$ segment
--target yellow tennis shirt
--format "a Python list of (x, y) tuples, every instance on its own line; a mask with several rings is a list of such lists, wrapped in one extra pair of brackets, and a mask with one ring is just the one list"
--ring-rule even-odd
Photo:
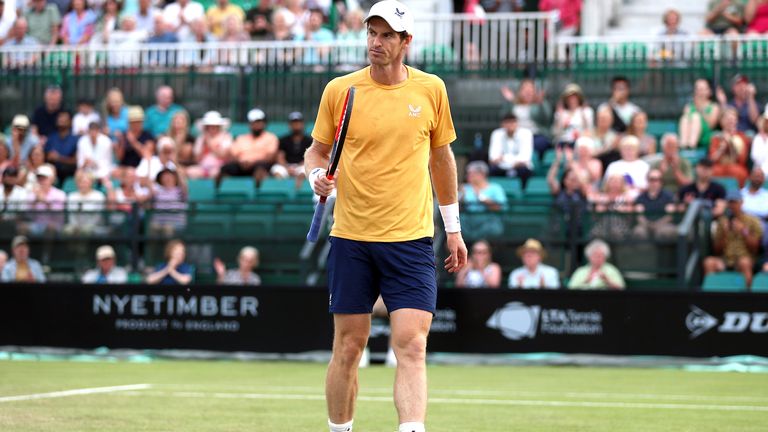
[(390, 86), (377, 83), (370, 77), (370, 66), (361, 70), (332, 80), (323, 92), (312, 136), (317, 142), (332, 145), (347, 91), (350, 86), (357, 87), (348, 130), (340, 161), (332, 236), (353, 240), (377, 242), (407, 241), (434, 235), (432, 189), (429, 170), (430, 149), (450, 144), (456, 137), (445, 87), (442, 79), (407, 66), (408, 77), (404, 82)]

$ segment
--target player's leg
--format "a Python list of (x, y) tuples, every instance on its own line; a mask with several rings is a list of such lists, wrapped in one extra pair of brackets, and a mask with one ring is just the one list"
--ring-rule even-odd
[(400, 424), (411, 422), (424, 423), (426, 417), (427, 397), (426, 352), (427, 337), (432, 319), (432, 313), (423, 310), (413, 309), (399, 309), (391, 313), (392, 343), (397, 359), (397, 365), (394, 388), (394, 399), (399, 418)]
[(357, 374), (359, 361), (367, 342), (370, 329), (370, 314), (334, 314), (334, 334), (333, 351), (326, 378), (326, 395), (329, 419), (332, 423), (343, 424), (352, 420), (354, 413), (354, 405), (358, 389), (358, 378)]

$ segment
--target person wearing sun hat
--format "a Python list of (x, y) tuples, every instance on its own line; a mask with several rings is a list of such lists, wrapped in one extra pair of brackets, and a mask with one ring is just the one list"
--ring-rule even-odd
[(557, 269), (551, 266), (542, 263), (542, 260), (546, 258), (547, 254), (541, 243), (537, 239), (529, 238), (526, 242), (517, 249), (517, 255), (522, 259), (523, 265), (510, 273), (508, 283), (508, 288), (543, 289), (555, 289), (560, 288), (560, 279)]
[(3, 282), (18, 282), (41, 283), (46, 281), (46, 277), (41, 266), (40, 262), (29, 257), (30, 250), (27, 237), (22, 235), (17, 235), (12, 239), (11, 248), (13, 257), (3, 268), (0, 280)]
[(89, 270), (85, 272), (81, 279), (83, 283), (90, 284), (122, 284), (127, 282), (128, 276), (125, 269), (116, 265), (116, 254), (114, 249), (109, 245), (102, 245), (96, 251), (96, 255), (97, 267)]
[(208, 111), (196, 122), (196, 126), (200, 133), (194, 145), (194, 152), (199, 164), (187, 167), (187, 176), (190, 178), (217, 178), (222, 167), (226, 162), (229, 156), (229, 151), (233, 141), (231, 134), (227, 131), (231, 123), (229, 119), (224, 117), (217, 111)]
[(565, 88), (557, 105), (556, 111), (553, 124), (553, 134), (559, 146), (567, 146), (573, 148), (575, 142), (578, 137), (591, 134), (594, 121), (594, 111), (586, 102), (582, 88), (578, 84), (570, 83)]

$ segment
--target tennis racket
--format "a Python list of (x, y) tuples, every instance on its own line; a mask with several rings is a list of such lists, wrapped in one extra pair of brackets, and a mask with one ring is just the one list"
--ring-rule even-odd
[[(328, 167), (326, 176), (328, 180), (333, 180), (335, 172), (339, 164), (343, 147), (346, 137), (354, 101), (355, 87), (351, 86), (348, 90), (345, 99), (341, 115), (336, 130)], [(315, 209), (311, 225), (306, 239), (311, 242), (316, 242), (318, 238), (323, 219), (327, 197), (321, 196)]]

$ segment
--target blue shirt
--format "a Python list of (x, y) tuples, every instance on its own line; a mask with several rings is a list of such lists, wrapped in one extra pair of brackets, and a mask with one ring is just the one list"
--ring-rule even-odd
[[(472, 213), (485, 212), (487, 209), (486, 205), (481, 203), (478, 196), (471, 185), (465, 184), (463, 187), (463, 196), (462, 200), (467, 212)], [(479, 193), (480, 195), (497, 203), (501, 206), (501, 210), (503, 211), (507, 209), (507, 199), (506, 194), (501, 186), (494, 183), (489, 183), (487, 187)]]
[[(36, 136), (29, 132), (27, 132), (25, 137), (21, 145), (20, 158), (20, 162), (25, 162), (33, 148), (39, 144), (39, 140)], [(14, 152), (12, 142), (12, 137), (8, 136), (6, 139), (6, 146), (9, 152), (9, 158), (14, 158)]]
[(109, 132), (110, 137), (114, 140), (116, 130), (125, 133), (128, 129), (128, 108), (124, 106), (121, 109), (117, 117), (113, 117), (111, 114), (106, 116), (106, 121)]
[(144, 129), (154, 136), (156, 136), (167, 133), (170, 126), (171, 120), (174, 114), (183, 109), (182, 107), (176, 104), (171, 104), (166, 111), (162, 111), (156, 104), (147, 109), (144, 122)]
[[(41, 265), (37, 260), (30, 258), (27, 261), (29, 271), (35, 282), (39, 283), (46, 282), (46, 278)], [(15, 259), (10, 259), (3, 269), (2, 273), (0, 276), (0, 281), (5, 282), (16, 282), (17, 263)], [(29, 281), (17, 281), (20, 282), (31, 282)]]
[(74, 156), (77, 152), (77, 147), (79, 136), (71, 134), (61, 137), (58, 133), (54, 133), (49, 136), (44, 148), (46, 154), (52, 151), (55, 151), (63, 156), (69, 157)]
[[(191, 264), (183, 263), (176, 268), (176, 270), (178, 273), (186, 275), (192, 275), (194, 280), (194, 270)], [(174, 278), (167, 274), (159, 283), (161, 285), (180, 285)], [(164, 269), (167, 267), (167, 263), (163, 263), (156, 267), (155, 271), (159, 271)]]

